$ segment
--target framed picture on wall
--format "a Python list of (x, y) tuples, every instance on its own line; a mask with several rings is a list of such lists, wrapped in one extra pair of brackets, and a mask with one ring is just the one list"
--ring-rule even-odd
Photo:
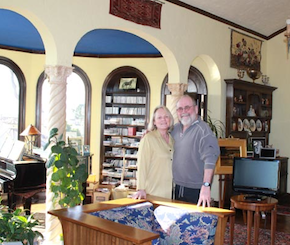
[(261, 53), (261, 51), (262, 41), (258, 39), (252, 37), (236, 31), (232, 29), (231, 34), (231, 49), (230, 66), (234, 68), (241, 69), (241, 70), (254, 69), (260, 71)]
[(138, 78), (121, 78), (120, 80), (119, 89), (129, 90), (130, 89), (136, 89), (137, 79)]

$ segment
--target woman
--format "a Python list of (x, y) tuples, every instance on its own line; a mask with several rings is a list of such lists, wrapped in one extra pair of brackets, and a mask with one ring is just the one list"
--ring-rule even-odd
[(158, 106), (154, 111), (152, 118), (148, 127), (149, 131), (141, 140), (138, 152), (138, 158), (137, 162), (138, 166), (137, 177), (137, 191), (132, 197), (136, 199), (146, 198), (146, 194), (148, 194), (166, 198), (172, 198), (172, 168), (173, 150), (174, 142), (169, 132), (173, 127), (174, 120), (172, 115), (168, 109), (164, 106)]

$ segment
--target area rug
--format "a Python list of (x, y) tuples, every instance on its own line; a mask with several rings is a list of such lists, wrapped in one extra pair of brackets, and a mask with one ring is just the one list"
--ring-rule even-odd
[(280, 215), (290, 216), (290, 206), (287, 206), (277, 205), (277, 214)]
[[(236, 245), (245, 245), (247, 240), (247, 229), (245, 225), (237, 224), (235, 224), (234, 233), (234, 239), (233, 244)], [(259, 231), (259, 239), (258, 244), (266, 245), (270, 245), (271, 241), (271, 237), (270, 230), (260, 228)], [(275, 239), (275, 245), (290, 245), (290, 234), (282, 232), (276, 232)], [(225, 245), (229, 244), (229, 223), (226, 228), (226, 230), (224, 244)], [(253, 227), (251, 233), (251, 244), (253, 244)]]

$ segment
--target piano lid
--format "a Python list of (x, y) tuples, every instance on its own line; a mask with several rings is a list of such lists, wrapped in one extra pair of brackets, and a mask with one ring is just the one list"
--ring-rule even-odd
[(24, 152), (25, 150), (25, 143), (22, 141), (16, 140), (12, 140), (8, 138), (4, 141), (4, 142), (0, 150), (0, 157), (2, 157), (4, 159), (8, 159), (12, 161), (21, 160)]

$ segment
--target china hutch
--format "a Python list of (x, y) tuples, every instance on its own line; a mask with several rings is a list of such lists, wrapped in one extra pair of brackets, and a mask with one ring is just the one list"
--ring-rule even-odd
[[(261, 137), (265, 138), (265, 144), (269, 144), (269, 138), (272, 115), (272, 97), (273, 91), (277, 89), (276, 87), (249, 82), (237, 79), (226, 79), (226, 137), (232, 136), (236, 138), (241, 138), (248, 139), (248, 144), (251, 138)], [(247, 148), (251, 147), (249, 143)]]
[[(269, 144), (269, 135), (271, 131), (271, 122), (273, 109), (272, 105), (273, 101), (273, 93), (277, 88), (272, 86), (245, 81), (238, 79), (225, 79), (226, 87), (226, 138), (231, 136), (235, 138), (247, 139), (247, 150), (252, 152), (252, 139), (262, 139), (266, 142), (264, 146)], [(288, 158), (284, 157), (276, 157), (281, 161), (280, 176), (280, 187), (278, 193), (280, 194), (287, 193)]]
[(121, 67), (110, 74), (105, 83), (103, 88), (102, 121), (101, 143), (100, 176), (100, 183), (113, 185), (122, 183), (132, 189), (136, 188), (137, 155), (139, 143), (143, 133), (147, 126), (148, 122), (149, 100), (149, 84), (145, 76), (138, 70), (132, 67)]

